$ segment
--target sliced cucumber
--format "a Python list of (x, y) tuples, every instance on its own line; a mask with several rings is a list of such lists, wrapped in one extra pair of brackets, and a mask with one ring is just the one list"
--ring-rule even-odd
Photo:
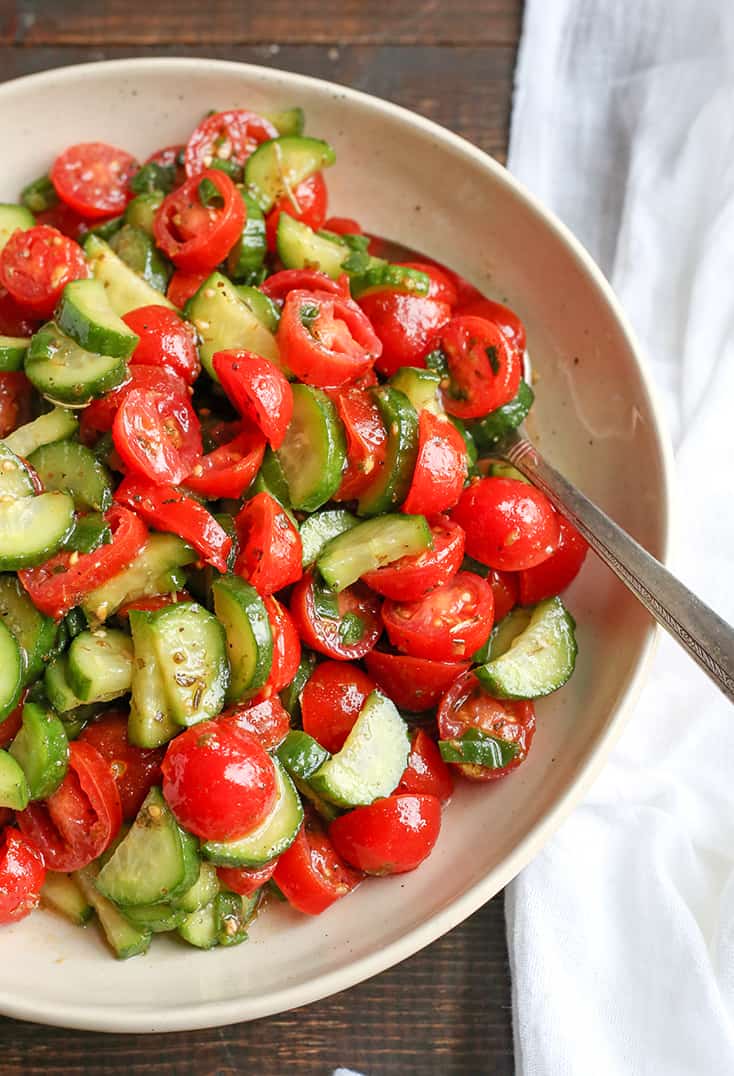
[(444, 408), (441, 400), (440, 389), (441, 376), (436, 371), (424, 368), (410, 367), (401, 367), (390, 379), (389, 383), (406, 396), (418, 414), (423, 410), (428, 410), (435, 414), (440, 415), (444, 414)]
[(276, 751), (279, 760), (293, 779), (308, 780), (330, 757), (329, 752), (318, 743), (313, 737), (301, 730), (293, 729), (288, 734), (286, 738)]
[(263, 142), (247, 160), (244, 177), (247, 190), (264, 213), (268, 213), (283, 194), (292, 195), (295, 187), (314, 173), (333, 164), (336, 158), (332, 147), (322, 140), (296, 135), (287, 135)]
[(273, 125), (281, 136), (303, 135), (305, 124), (305, 115), (304, 110), (300, 107), (293, 107), (279, 111), (265, 114), (265, 118)]
[(0, 207), (0, 251), (4, 248), (12, 233), (19, 229), (24, 231), (32, 228), (35, 224), (34, 216), (26, 206), (3, 203)]
[(96, 278), (74, 280), (65, 286), (56, 314), (56, 321), (60, 330), (86, 350), (109, 356), (129, 358), (139, 342), (139, 337), (119, 318), (110, 305), (104, 285)]
[(80, 887), (70, 874), (47, 871), (41, 892), (41, 904), (59, 912), (76, 925), (82, 926), (90, 920), (94, 913), (94, 909), (83, 893)]
[(515, 637), (505, 653), (475, 670), (480, 683), (493, 697), (508, 699), (531, 699), (549, 694), (564, 685), (573, 673), (577, 651), (574, 620), (559, 597), (554, 597), (541, 602), (533, 609), (528, 626)]
[(346, 449), (344, 432), (333, 403), (322, 390), (303, 384), (294, 384), (293, 389), (293, 415), (284, 440), (276, 454), (283, 469), (293, 508), (313, 512), (330, 499), (339, 487), (346, 460)]
[(262, 211), (255, 200), (243, 191), (246, 213), (246, 219), (241, 237), (229, 253), (227, 260), (227, 272), (233, 280), (247, 282), (261, 270), (267, 250), (265, 218)]
[(407, 495), (411, 483), (418, 450), (418, 421), (415, 409), (403, 392), (389, 385), (384, 385), (371, 390), (388, 434), (386, 463), (376, 474), (371, 484), (359, 498), (358, 509), (360, 515), (376, 515), (384, 513), (401, 504)]
[(235, 348), (245, 348), (279, 365), (279, 349), (275, 337), (262, 323), (238, 293), (236, 286), (220, 273), (216, 272), (205, 280), (187, 305), (186, 315), (196, 328), (201, 339), (200, 357), (203, 365), (213, 379), (218, 381), (211, 360), (217, 351)]
[[(229, 671), (226, 654), (227, 646), (224, 628), (217, 618), (196, 602), (183, 602), (160, 609), (148, 615), (156, 662), (168, 704), (168, 713), (179, 725), (190, 726), (217, 714), (222, 710), (229, 679)], [(140, 648), (136, 639), (134, 657), (138, 658)]]
[(280, 764), (274, 759), (278, 786), (276, 801), (270, 813), (257, 829), (239, 840), (227, 842), (207, 842), (202, 845), (202, 853), (205, 858), (217, 865), (239, 867), (255, 867), (263, 865), (285, 851), (293, 842), (303, 821), (303, 810), (301, 802), (292, 780)]
[(511, 464), (501, 460), (496, 460), (491, 462), (487, 471), (488, 476), (493, 477), (509, 478), (529, 485), (531, 484), (527, 478)]
[(260, 901), (261, 896), (260, 892), (256, 892), (248, 897), (223, 889), (218, 895), (215, 902), (217, 921), (217, 941), (220, 946), (233, 946), (241, 943), (247, 939), (247, 926), (254, 916)]
[(127, 224), (146, 233), (151, 237), (153, 234), (153, 224), (156, 213), (162, 203), (164, 196), (163, 192), (159, 190), (151, 190), (139, 194), (129, 202), (126, 208), (124, 219)]
[(369, 695), (342, 749), (322, 765), (308, 780), (316, 792), (335, 805), (346, 807), (371, 804), (375, 799), (389, 795), (398, 785), (406, 766), (410, 746), (408, 728), (392, 701), (376, 690)]
[(23, 662), (19, 646), (14, 636), (3, 620), (0, 624), (0, 720), (4, 719), (15, 707), (19, 699), (23, 680)]
[(506, 652), (515, 638), (525, 630), (530, 622), (532, 611), (526, 608), (519, 607), (512, 610), (494, 626), (489, 638), (485, 644), (472, 657), (473, 662), (483, 664), (496, 659)]
[(104, 240), (92, 235), (87, 237), (84, 244), (84, 249), (93, 274), (105, 287), (110, 305), (117, 315), (122, 316), (132, 310), (153, 304), (166, 306), (175, 309), (173, 305), (163, 293), (150, 286), (119, 257)]
[(117, 904), (127, 907), (133, 907), (165, 903), (189, 890), (199, 876), (199, 861), (196, 839), (180, 827), (159, 789), (154, 787), (149, 792), (131, 828), (100, 872), (96, 882), (97, 890)]
[(254, 693), (267, 681), (272, 666), (273, 645), (270, 621), (262, 600), (255, 589), (236, 575), (226, 575), (215, 579), (211, 587), (215, 612), (224, 629), (230, 669), (230, 681), (226, 696), (228, 701), (236, 701)]
[(272, 333), (276, 333), (280, 320), (280, 311), (277, 304), (256, 287), (247, 285), (237, 285), (237, 293), (263, 325)]
[(35, 607), (15, 574), (2, 574), (0, 578), (0, 618), (15, 638), (21, 656), (23, 685), (29, 684), (40, 676), (56, 635), (56, 624), (53, 619), (39, 612)]
[(29, 338), (0, 335), (0, 372), (13, 372), (23, 369), (25, 359), (30, 342)]
[(349, 586), (367, 572), (374, 570), (406, 556), (418, 554), (432, 547), (432, 532), (424, 516), (394, 513), (384, 515), (360, 523), (329, 541), (322, 551), (317, 562), (319, 572), (330, 588), (338, 592)]
[(70, 495), (58, 491), (17, 499), (7, 499), (0, 502), (0, 571), (16, 570), (41, 564), (59, 550), (74, 528), (74, 502)]
[(58, 204), (59, 199), (50, 177), (44, 174), (24, 187), (21, 192), (21, 201), (25, 207), (35, 214), (43, 212)]
[(107, 941), (118, 959), (126, 959), (146, 952), (150, 944), (151, 932), (137, 929), (122, 913), (117, 907), (97, 890), (95, 882), (97, 868), (93, 863), (87, 867), (74, 873), (73, 878), (78, 882), (83, 894), (95, 910)]
[(110, 241), (115, 234), (121, 229), (125, 222), (124, 214), (104, 220), (90, 226), (86, 234), (93, 235), (106, 241)]
[(534, 401), (534, 393), (527, 381), (521, 380), (516, 397), (508, 403), (490, 413), (482, 419), (470, 423), (468, 428), (477, 444), (482, 449), (493, 449), (510, 431), (520, 425), (526, 418)]
[(29, 461), (38, 474), (46, 490), (62, 490), (71, 494), (78, 509), (91, 509), (98, 512), (105, 512), (111, 506), (113, 484), (111, 475), (107, 467), (96, 458), (90, 449), (75, 441), (61, 441), (40, 447), (31, 454)]
[(0, 750), (0, 808), (21, 811), (27, 807), (30, 800), (30, 788), (24, 771), (20, 764), (8, 751)]
[(474, 766), (480, 766), (486, 769), (500, 769), (505, 767), (517, 756), (519, 749), (518, 744), (488, 734), (477, 728), (469, 728), (457, 739), (437, 742), (442, 759), (446, 762)]
[(162, 675), (158, 665), (155, 641), (150, 616), (147, 612), (132, 610), (129, 617), (134, 649), (134, 664), (132, 682), (132, 695), (128, 728), (128, 737), (131, 743), (139, 747), (152, 748), (167, 743), (181, 729), (169, 713), (169, 704)]
[(22, 458), (27, 458), (36, 450), (43, 445), (74, 437), (78, 429), (78, 420), (72, 412), (63, 408), (55, 407), (54, 409), (23, 425), (7, 436), (1, 443)]
[[(112, 541), (112, 533), (110, 525), (101, 513), (91, 513), (77, 516), (72, 532), (65, 542), (63, 548), (68, 551), (82, 553), (89, 553)], [(84, 618), (84, 626), (88, 622)]]
[(266, 492), (273, 496), (284, 509), (290, 514), (291, 504), (287, 483), (280, 460), (273, 450), (267, 446), (260, 470), (245, 495), (247, 499), (259, 492)]
[(68, 651), (68, 676), (70, 687), (81, 701), (109, 701), (131, 691), (133, 667), (133, 648), (131, 638), (122, 631), (97, 627), (92, 631), (83, 631), (74, 638)]
[(177, 929), (184, 921), (186, 914), (182, 909), (174, 907), (166, 902), (161, 904), (124, 907), (120, 909), (124, 915), (134, 926), (143, 931), (149, 931), (153, 933), (161, 933)]
[(293, 719), (297, 719), (300, 714), (300, 703), (302, 692), (316, 665), (316, 657), (312, 652), (302, 648), (301, 657), (298, 668), (294, 677), (290, 684), (280, 692), (280, 701)]
[(173, 267), (159, 252), (147, 231), (125, 223), (109, 240), (109, 245), (116, 255), (144, 281), (159, 293), (165, 292), (173, 272)]
[(220, 886), (216, 868), (213, 864), (202, 860), (200, 865), (199, 876), (191, 887), (173, 901), (174, 905), (185, 913), (190, 914), (214, 900), (219, 891)]
[(478, 449), (474, 438), (464, 422), (459, 417), (448, 415), (448, 419), (461, 435), (465, 445), (470, 473), (478, 461)]
[(24, 772), (28, 785), (30, 799), (35, 800), (45, 799), (57, 789), (67, 772), (69, 755), (68, 739), (62, 723), (53, 711), (36, 703), (26, 703), (23, 708), (22, 725), (10, 746), (10, 753)]
[(83, 705), (71, 688), (68, 677), (68, 654), (64, 651), (53, 658), (47, 667), (44, 678), (44, 688), (49, 701), (55, 710), (66, 720), (66, 715)]
[(196, 553), (176, 535), (160, 533), (150, 535), (145, 545), (132, 563), (120, 573), (88, 594), (81, 605), (90, 622), (101, 622), (114, 613), (125, 603), (144, 597), (175, 591), (179, 587), (166, 585), (172, 570), (190, 564), (196, 560)]
[(189, 944), (203, 950), (208, 950), (218, 945), (218, 921), (216, 905), (216, 897), (212, 901), (188, 914), (178, 929), (179, 936)]
[(344, 272), (343, 265), (353, 253), (346, 245), (321, 236), (305, 224), (286, 213), (282, 213), (278, 221), (276, 242), (278, 255), (284, 266), (291, 269), (310, 268), (319, 269), (334, 280)]
[(326, 546), (331, 540), (353, 528), (359, 523), (358, 519), (345, 509), (331, 509), (309, 515), (302, 523), (300, 529), (302, 548), (302, 561), (304, 568), (318, 559)]
[(4, 444), (0, 443), (0, 502), (7, 498), (18, 498), (31, 496), (35, 493), (35, 489), (29, 468), (24, 461), (19, 458)]
[(39, 392), (53, 402), (81, 406), (121, 384), (127, 378), (127, 365), (124, 358), (97, 354), (86, 350), (65, 334), (51, 321), (41, 328), (32, 338), (25, 364), (26, 375)]
[(426, 296), (430, 289), (430, 277), (420, 270), (405, 266), (392, 264), (382, 259), (371, 256), (364, 251), (356, 254), (343, 263), (343, 268), (350, 274), (352, 295), (356, 298), (373, 291), (394, 290), (418, 296)]

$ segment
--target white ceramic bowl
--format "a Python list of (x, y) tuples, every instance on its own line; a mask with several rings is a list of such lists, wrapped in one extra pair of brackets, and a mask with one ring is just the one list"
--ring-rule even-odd
[[(657, 556), (667, 553), (668, 456), (648, 381), (624, 316), (604, 279), (580, 245), (495, 162), (463, 140), (406, 110), (335, 85), (269, 69), (205, 60), (128, 60), (49, 71), (0, 86), (0, 142), (4, 147), (0, 200), (15, 200), (22, 185), (46, 170), (57, 152), (70, 143), (99, 138), (144, 156), (161, 146), (183, 140), (208, 107), (243, 106), (263, 110), (300, 104), (306, 108), (308, 130), (334, 143), (338, 162), (328, 175), (332, 210), (441, 259), (491, 294), (509, 301), (525, 321), (539, 379), (535, 419), (540, 445), (551, 459)], [(568, 596), (578, 623), (580, 653), (576, 674), (566, 688), (538, 705), (538, 732), (529, 760), (516, 775), (491, 787), (462, 785), (446, 813), (438, 846), (429, 860), (412, 875), (370, 881), (316, 920), (273, 906), (257, 922), (246, 945), (203, 954), (165, 938), (156, 939), (148, 955), (120, 964), (111, 959), (95, 929), (79, 930), (44, 912), (1, 932), (0, 1011), (8, 1015), (57, 1025), (109, 1031), (170, 1031), (220, 1025), (287, 1010), (355, 984), (410, 955), (459, 923), (502, 888), (535, 855), (588, 785), (619, 732), (650, 655), (654, 634), (646, 614), (592, 556)]]

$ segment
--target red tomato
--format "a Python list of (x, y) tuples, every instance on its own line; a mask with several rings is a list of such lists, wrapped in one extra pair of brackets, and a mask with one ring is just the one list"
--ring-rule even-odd
[(188, 384), (193, 384), (201, 370), (196, 344), (196, 335), (194, 327), (169, 308), (155, 304), (131, 310), (121, 318), (139, 337), (139, 342), (130, 359), (130, 364), (168, 367)]
[(535, 711), (531, 702), (496, 700), (484, 691), (474, 673), (468, 672), (457, 679), (443, 698), (438, 711), (439, 738), (446, 740), (459, 738), (463, 733), (473, 728), (518, 745), (519, 751), (515, 758), (505, 767), (494, 769), (477, 765), (459, 764), (458, 769), (467, 777), (473, 780), (493, 780), (504, 776), (519, 766), (526, 759), (535, 731)]
[(476, 316), (491, 321), (499, 327), (507, 338), (522, 355), (526, 346), (526, 334), (524, 325), (517, 315), (506, 305), (488, 299), (471, 286), (464, 282), (464, 288), (455, 311), (456, 316)]
[(304, 914), (317, 915), (324, 911), (338, 899), (353, 890), (361, 880), (361, 876), (344, 863), (320, 825), (308, 817), (291, 846), (280, 857), (273, 876), (274, 880), (291, 905)]
[(392, 795), (348, 812), (331, 823), (329, 834), (338, 853), (349, 863), (368, 874), (383, 875), (402, 873), (415, 869), (431, 852), (438, 838), (441, 824), (441, 803), (435, 796), (403, 793)]
[(439, 350), (445, 358), (448, 366), (449, 385), (443, 389), (444, 406), (449, 414), (465, 419), (479, 418), (507, 403), (517, 394), (522, 374), (522, 356), (510, 343), (499, 327), (483, 318), (465, 316), (452, 318), (431, 341), (429, 350)]
[(121, 504), (126, 505), (157, 530), (167, 531), (178, 535), (196, 549), (202, 559), (222, 572), (227, 571), (227, 557), (231, 549), (232, 539), (204, 506), (172, 485), (156, 485), (143, 479), (128, 475), (115, 492), (115, 499)]
[(301, 698), (302, 728), (332, 754), (340, 750), (357, 719), (366, 699), (378, 685), (357, 666), (334, 661), (327, 661), (318, 665), (305, 685)]
[(428, 297), (445, 303), (453, 307), (457, 301), (457, 288), (449, 275), (436, 265), (424, 262), (404, 262), (398, 264), (424, 273), (430, 277), (430, 284)]
[(24, 231), (18, 230), (12, 233), (0, 255), (0, 281), (14, 299), (25, 307), (31, 316), (45, 318), (51, 316), (66, 284), (76, 279), (85, 278), (90, 274), (81, 246), (55, 229), (44, 225), (37, 225)]
[(178, 186), (185, 180), (186, 176), (182, 163), (185, 146), (178, 144), (165, 147), (150, 155), (145, 162), (147, 164), (154, 163), (164, 167), (176, 166), (175, 183)]
[(177, 592), (154, 595), (137, 598), (125, 603), (116, 610), (116, 617), (124, 619), (129, 618), (130, 611), (156, 611), (169, 605), (191, 600), (188, 592), (184, 589)]
[(0, 372), (0, 437), (4, 437), (21, 425), (31, 420), (33, 416), (32, 411), (34, 397), (33, 388), (23, 371)]
[(0, 848), (0, 924), (4, 925), (21, 920), (31, 912), (39, 903), (40, 893), (46, 874), (43, 857), (34, 844), (23, 835), (17, 828), (8, 826), (2, 833)]
[(559, 518), (543, 493), (526, 483), (510, 478), (489, 477), (474, 481), (466, 488), (451, 515), (466, 531), (466, 552), (484, 565), (506, 571), (517, 571), (531, 568), (545, 560), (557, 549), (560, 539)]
[(299, 533), (280, 504), (268, 492), (260, 492), (247, 501), (236, 517), (236, 525), (240, 549), (235, 565), (235, 572), (251, 584), (262, 595), (271, 594), (298, 580), (302, 574), (302, 546)]
[(135, 364), (129, 367), (129, 380), (103, 396), (90, 402), (83, 410), (81, 418), (81, 438), (87, 443), (93, 442), (99, 432), (105, 432), (112, 429), (116, 413), (129, 391), (136, 388), (178, 398), (187, 402), (189, 398), (187, 387), (184, 381), (170, 369), (160, 366)]
[(432, 337), (451, 318), (451, 307), (445, 302), (428, 297), (421, 297), (386, 289), (368, 293), (360, 299), (359, 304), (369, 319), (377, 336), (382, 344), (382, 352), (375, 364), (378, 371), (388, 377), (405, 365), (424, 367), (426, 353)]
[(56, 158), (50, 172), (50, 177), (59, 198), (77, 212), (88, 218), (96, 219), (120, 214), (133, 195), (128, 186), (129, 180), (138, 169), (137, 163), (131, 155), (122, 150), (104, 143), (94, 142), (78, 144), (67, 148)]
[(323, 228), (340, 235), (359, 235), (363, 234), (363, 229), (357, 221), (351, 218), (341, 217), (330, 217), (324, 223)]
[(277, 230), (280, 216), (284, 213), (304, 223), (316, 231), (322, 228), (325, 221), (328, 195), (326, 185), (321, 172), (317, 172), (296, 186), (290, 194), (283, 195), (277, 202), (266, 218), (266, 236), (269, 250), (275, 252), (277, 248)]
[(0, 748), (4, 748), (12, 741), (22, 725), (22, 713), (25, 700), (28, 691), (24, 689), (17, 705), (0, 723)]
[[(89, 231), (90, 221), (75, 211), (65, 203), (57, 200), (57, 203), (46, 210), (34, 214), (37, 224), (42, 224), (54, 228), (69, 238), (78, 241)], [(98, 223), (104, 223), (103, 219)]]
[(273, 274), (262, 283), (259, 288), (263, 293), (277, 303), (282, 304), (287, 296), (292, 291), (316, 291), (349, 296), (348, 280), (345, 287), (341, 279), (337, 282), (319, 270), (313, 269), (286, 269)]
[(418, 601), (437, 588), (449, 582), (460, 569), (464, 555), (465, 539), (463, 529), (446, 516), (437, 516), (431, 523), (433, 546), (419, 554), (408, 555), (378, 569), (365, 573), (363, 580), (369, 587), (385, 597), (398, 601)]
[(220, 881), (225, 887), (243, 896), (250, 896), (258, 890), (272, 878), (279, 860), (275, 859), (263, 867), (257, 868), (229, 868), (221, 867), (217, 868), (217, 874)]
[(277, 332), (277, 337), (283, 362), (305, 383), (318, 386), (337, 386), (357, 378), (370, 368), (383, 349), (367, 318), (354, 301), (344, 296), (322, 292), (297, 290), (288, 293)]
[(152, 786), (161, 783), (161, 763), (165, 752), (165, 748), (143, 749), (129, 744), (127, 735), (128, 715), (115, 711), (106, 713), (82, 730), (78, 740), (92, 745), (107, 763), (119, 795), (124, 820), (133, 820)]
[(270, 622), (273, 644), (273, 653), (271, 670), (268, 680), (256, 697), (257, 702), (269, 699), (291, 683), (296, 674), (301, 657), (301, 645), (296, 625), (288, 610), (272, 596), (265, 596), (263, 600)]
[(69, 768), (59, 788), (46, 801), (33, 803), (16, 817), (20, 829), (40, 850), (49, 869), (66, 872), (81, 869), (104, 852), (119, 831), (122, 823), (122, 814), (119, 794), (107, 762), (91, 744), (76, 740), (69, 744)]
[(210, 271), (187, 273), (177, 270), (170, 279), (166, 293), (169, 300), (179, 309), (183, 308), (188, 300), (194, 295), (204, 281), (210, 276)]
[(558, 546), (553, 554), (541, 563), (518, 573), (519, 587), (519, 602), (523, 605), (533, 605), (542, 600), (556, 595), (568, 587), (580, 570), (588, 550), (587, 543), (572, 524), (562, 516), (557, 516), (560, 532)]
[(468, 661), (434, 661), (402, 654), (394, 654), (374, 649), (364, 659), (368, 671), (380, 688), (399, 708), (414, 712), (421, 712), (435, 707), (456, 678), (471, 666)]
[(347, 464), (340, 487), (333, 499), (341, 501), (357, 499), (373, 480), (375, 470), (385, 466), (387, 447), (387, 433), (378, 408), (371, 395), (359, 388), (350, 386), (334, 394), (333, 401), (345, 431), (347, 451)]
[(29, 337), (38, 329), (39, 319), (16, 301), (4, 287), (0, 286), (0, 334), (11, 336)]
[(112, 532), (112, 541), (87, 554), (74, 554), (60, 552), (38, 567), (18, 571), (20, 580), (34, 604), (40, 611), (58, 620), (72, 608), (80, 603), (87, 594), (120, 572), (134, 560), (149, 537), (147, 528), (137, 515), (118, 504), (111, 507), (105, 515)]
[(519, 599), (518, 574), (505, 572), (491, 569), (486, 577), (493, 591), (495, 610), (495, 622), (499, 622), (503, 618), (517, 605)]
[(491, 588), (485, 580), (471, 572), (460, 571), (447, 583), (433, 591), (420, 601), (400, 603), (387, 599), (382, 607), (382, 617), (391, 645), (412, 656), (442, 661), (453, 661), (471, 656), (488, 638), (494, 622), (494, 602)]
[(275, 803), (277, 792), (276, 772), (272, 760), (256, 738), (227, 723), (219, 721), (204, 721), (184, 731), (169, 743), (162, 765), (164, 797), (182, 826), (204, 840), (221, 841), (236, 840), (251, 832), (265, 819)]
[(421, 410), (419, 417), (419, 441), (418, 452), (411, 485), (400, 511), (430, 516), (454, 506), (460, 497), (468, 472), (468, 463), (465, 443), (460, 433), (447, 418), (434, 415), (431, 411)]
[(291, 386), (281, 372), (269, 361), (252, 352), (242, 349), (233, 349), (215, 353), (212, 360), (214, 369), (229, 400), (242, 416), (248, 418), (259, 428), (274, 450), (280, 447), (293, 414), (293, 396)]
[[(358, 584), (341, 591), (336, 599), (338, 619), (319, 612), (315, 599), (313, 574), (309, 572), (302, 577), (293, 590), (290, 607), (300, 635), (306, 645), (331, 658), (343, 661), (358, 660), (374, 647), (382, 631), (379, 613), (379, 601), (364, 587)], [(352, 631), (361, 630), (361, 635), (354, 641), (349, 641)]]
[(242, 703), (231, 706), (221, 714), (218, 720), (226, 724), (232, 724), (238, 729), (254, 736), (266, 750), (273, 750), (286, 738), (290, 728), (290, 717), (276, 694), (266, 699)]
[(201, 433), (197, 416), (185, 397), (133, 388), (126, 393), (114, 419), (112, 434), (115, 447), (126, 467), (156, 483), (178, 484), (189, 474), (202, 453)]
[(243, 165), (261, 142), (278, 137), (277, 129), (266, 119), (245, 109), (233, 109), (207, 116), (195, 129), (187, 143), (184, 156), (186, 173), (189, 177), (198, 175), (208, 169), (214, 159), (227, 160)]
[(453, 791), (453, 777), (450, 769), (441, 756), (438, 746), (425, 730), (417, 729), (411, 737), (411, 746), (407, 766), (395, 791), (396, 794), (409, 793), (420, 795), (433, 795), (442, 803), (449, 799)]
[(267, 442), (258, 431), (247, 425), (232, 439), (199, 459), (185, 481), (186, 487), (195, 493), (209, 499), (229, 498), (238, 499), (251, 484), (262, 463)]
[[(227, 255), (242, 234), (246, 216), (245, 204), (236, 186), (226, 174), (217, 170), (208, 170), (187, 180), (184, 184), (167, 195), (156, 213), (153, 224), (153, 232), (156, 243), (178, 268), (187, 273), (198, 273), (214, 269)], [(201, 186), (205, 181), (214, 186), (219, 195), (215, 200), (204, 204)]]

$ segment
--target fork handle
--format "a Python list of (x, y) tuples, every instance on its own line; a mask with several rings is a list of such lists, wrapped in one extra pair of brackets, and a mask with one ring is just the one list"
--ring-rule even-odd
[(517, 435), (513, 443), (503, 447), (502, 455), (547, 496), (557, 509), (575, 525), (595, 552), (634, 594), (653, 616), (690, 654), (730, 701), (734, 702), (734, 629), (689, 590), (641, 546), (545, 460), (530, 442)]

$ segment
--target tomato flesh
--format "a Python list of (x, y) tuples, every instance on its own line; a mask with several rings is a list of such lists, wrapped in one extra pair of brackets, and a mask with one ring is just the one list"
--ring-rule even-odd
[(123, 819), (129, 821), (135, 818), (150, 788), (161, 781), (161, 765), (165, 748), (143, 749), (129, 743), (127, 735), (128, 718), (126, 713), (110, 712), (86, 726), (79, 735), (78, 740), (91, 744), (106, 761), (120, 797)]
[(252, 427), (246, 426), (230, 440), (199, 459), (185, 481), (186, 488), (206, 498), (239, 498), (251, 484), (262, 463), (266, 446), (265, 440), (259, 432)]
[(38, 904), (46, 872), (43, 856), (35, 845), (19, 829), (8, 825), (2, 832), (0, 847), (0, 924), (7, 924), (24, 919)]
[(214, 369), (227, 396), (242, 416), (249, 419), (259, 428), (274, 450), (281, 446), (293, 414), (293, 394), (289, 383), (280, 371), (269, 361), (249, 351), (240, 349), (216, 352), (212, 360)]
[(257, 701), (270, 698), (288, 686), (296, 675), (301, 658), (301, 643), (295, 622), (287, 608), (271, 595), (262, 598), (270, 621), (273, 644), (273, 653), (271, 670), (268, 680), (256, 697)]
[(221, 867), (217, 868), (217, 875), (221, 883), (229, 889), (243, 896), (250, 896), (257, 891), (267, 882), (271, 879), (277, 866), (278, 860), (276, 859), (260, 868), (229, 868)]
[(89, 269), (81, 247), (56, 229), (45, 225), (38, 225), (25, 231), (17, 230), (12, 233), (0, 255), (0, 282), (11, 296), (26, 309), (30, 315), (39, 318), (46, 318), (51, 316), (66, 284), (74, 280), (89, 277)]
[(384, 875), (408, 872), (419, 866), (432, 850), (438, 838), (441, 822), (441, 803), (436, 796), (401, 792), (376, 801), (369, 806), (359, 807), (336, 819), (329, 828), (329, 834), (338, 853), (355, 868), (371, 875)]
[[(153, 229), (156, 243), (178, 268), (187, 273), (201, 273), (213, 270), (227, 255), (242, 234), (246, 216), (244, 201), (231, 179), (219, 170), (208, 170), (193, 177), (166, 196), (155, 215)], [(205, 205), (203, 187), (205, 182), (216, 190), (216, 198)]]
[(399, 708), (412, 712), (420, 712), (436, 707), (445, 692), (459, 675), (469, 668), (469, 661), (438, 661), (396, 653), (388, 653), (382, 650), (374, 649), (367, 654), (364, 659), (367, 670), (380, 688)]
[(201, 434), (198, 419), (192, 407), (184, 397), (132, 388), (126, 394), (115, 416), (112, 431), (114, 445), (124, 464), (132, 471), (156, 483), (178, 484), (189, 474), (202, 453)]
[(251, 584), (262, 595), (270, 594), (298, 580), (302, 574), (302, 546), (299, 533), (280, 504), (268, 493), (263, 491), (257, 494), (245, 503), (235, 520), (239, 542), (239, 551), (235, 565), (235, 572)]
[(318, 665), (307, 682), (301, 696), (302, 728), (332, 754), (340, 750), (359, 715), (367, 698), (378, 685), (356, 665), (333, 661), (326, 661)]
[(218, 720), (231, 725), (255, 737), (265, 749), (269, 751), (279, 746), (288, 734), (290, 727), (290, 716), (276, 695), (272, 695), (268, 698), (235, 705), (223, 711)]
[(473, 573), (461, 571), (449, 582), (417, 602), (398, 602), (388, 599), (383, 605), (382, 616), (391, 644), (399, 650), (413, 656), (445, 661), (452, 661), (470, 657), (488, 638), (494, 622), (494, 602), (491, 588), (485, 580)]
[(387, 433), (379, 409), (371, 396), (360, 388), (348, 387), (333, 394), (333, 401), (345, 432), (347, 447), (347, 464), (340, 486), (333, 499), (340, 501), (357, 499), (373, 480), (378, 469), (385, 466), (387, 451)]
[(130, 359), (130, 364), (160, 366), (170, 369), (188, 384), (194, 383), (200, 371), (200, 366), (194, 328), (168, 307), (153, 304), (133, 310), (124, 315), (122, 319), (139, 337), (139, 341)]
[(360, 298), (359, 304), (369, 319), (382, 345), (382, 350), (375, 363), (377, 370), (385, 376), (390, 376), (404, 365), (424, 367), (428, 345), (435, 334), (451, 317), (451, 307), (446, 302), (426, 296), (420, 297), (392, 290), (381, 290), (368, 293)]
[(244, 109), (233, 109), (209, 115), (198, 125), (190, 137), (184, 151), (184, 160), (187, 177), (197, 176), (209, 168), (213, 159), (228, 160), (242, 166), (261, 142), (277, 137), (278, 133), (275, 127), (263, 117)]
[(296, 290), (288, 292), (277, 332), (277, 337), (283, 362), (303, 382), (321, 387), (342, 385), (362, 375), (371, 367), (383, 348), (368, 319), (358, 305), (348, 297), (324, 292)]
[(5, 437), (19, 426), (32, 420), (33, 390), (30, 382), (22, 371), (0, 372), (0, 437)]
[(291, 905), (307, 915), (320, 915), (337, 900), (353, 890), (361, 880), (361, 875), (349, 867), (335, 849), (329, 837), (313, 819), (307, 818), (292, 845), (280, 856), (273, 876), (274, 880)]
[(451, 513), (452, 519), (464, 528), (466, 535), (466, 550), (469, 555), (487, 566), (504, 571), (518, 571), (530, 568), (545, 561), (557, 549), (560, 539), (559, 518), (543, 493), (530, 485), (515, 479), (490, 477), (475, 480), (464, 490), (458, 503)]
[(465, 316), (452, 318), (431, 342), (431, 350), (436, 350), (445, 358), (448, 368), (448, 383), (443, 389), (444, 406), (449, 414), (464, 419), (479, 418), (507, 403), (517, 394), (522, 374), (522, 357), (497, 325), (482, 318)]
[(451, 422), (424, 409), (419, 416), (419, 438), (418, 453), (412, 480), (408, 494), (401, 508), (403, 512), (431, 516), (451, 508), (458, 502), (468, 474), (468, 462), (465, 443), (461, 435)]
[(460, 569), (464, 554), (465, 541), (463, 529), (446, 516), (437, 516), (431, 523), (432, 547), (418, 554), (407, 555), (389, 564), (364, 574), (363, 581), (374, 591), (396, 601), (418, 601), (436, 588), (449, 582)]
[(412, 734), (410, 751), (406, 768), (396, 789), (396, 794), (409, 793), (420, 795), (433, 795), (443, 804), (450, 798), (454, 788), (453, 777), (449, 767), (442, 758), (436, 742), (422, 729), (418, 729)]
[(305, 224), (316, 231), (322, 228), (326, 217), (328, 193), (325, 181), (321, 172), (316, 172), (296, 186), (290, 195), (283, 195), (277, 202), (266, 218), (266, 234), (268, 249), (273, 252), (277, 250), (277, 230), (280, 217), (284, 213)]

